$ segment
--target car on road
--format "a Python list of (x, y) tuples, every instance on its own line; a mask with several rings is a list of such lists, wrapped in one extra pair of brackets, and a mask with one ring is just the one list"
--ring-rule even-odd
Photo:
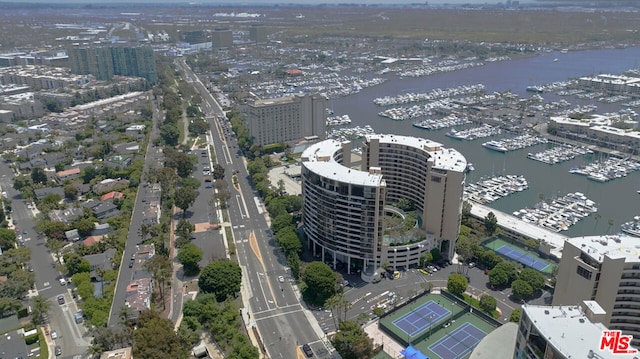
[(427, 270), (423, 269), (419, 269), (419, 272), (423, 274), (428, 275), (430, 274)]
[(60, 278), (59, 281), (59, 282), (61, 286), (65, 286), (67, 283), (65, 279), (64, 278)]
[(51, 339), (55, 340), (56, 339), (58, 338), (57, 332), (55, 331), (51, 331)]
[(285, 280), (283, 276), (278, 276), (278, 280), (280, 283), (284, 283)]
[(309, 344), (304, 344), (302, 348), (304, 352), (307, 357), (313, 357), (313, 352)]
[(62, 351), (60, 346), (58, 345), (56, 345), (54, 350), (55, 354), (55, 356), (59, 356), (62, 355)]
[(63, 295), (59, 295), (57, 298), (58, 303), (61, 305), (65, 304), (65, 300)]
[(128, 265), (128, 268), (132, 268), (134, 266), (134, 262), (132, 261), (130, 261)]

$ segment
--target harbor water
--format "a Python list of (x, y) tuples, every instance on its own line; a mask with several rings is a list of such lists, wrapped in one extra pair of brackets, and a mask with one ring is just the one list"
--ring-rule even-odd
[[(600, 73), (620, 74), (625, 71), (638, 68), (640, 57), (640, 47), (622, 49), (609, 49), (562, 53), (546, 53), (535, 57), (487, 63), (483, 66), (452, 72), (417, 78), (399, 78), (393, 74), (387, 74), (389, 80), (381, 85), (363, 89), (360, 93), (330, 100), (330, 105), (336, 115), (350, 115), (352, 127), (369, 125), (378, 133), (384, 134), (388, 133), (424, 137), (440, 142), (461, 152), (476, 169), (467, 175), (467, 183), (477, 182), (482, 177), (506, 174), (523, 175), (529, 183), (528, 189), (497, 200), (487, 206), (510, 214), (519, 209), (532, 206), (541, 200), (563, 196), (571, 192), (581, 192), (597, 204), (599, 216), (590, 215), (561, 233), (568, 236), (600, 235), (618, 233), (621, 224), (640, 214), (640, 172), (632, 172), (628, 176), (603, 183), (589, 180), (585, 177), (569, 173), (569, 168), (600, 159), (598, 154), (579, 156), (572, 160), (554, 165), (550, 165), (527, 158), (527, 153), (544, 151), (549, 146), (544, 144), (506, 153), (501, 153), (484, 148), (481, 144), (493, 138), (465, 141), (444, 136), (449, 129), (430, 131), (413, 127), (411, 120), (395, 121), (377, 115), (382, 108), (372, 103), (375, 98), (411, 92), (425, 92), (438, 88), (450, 88), (464, 85), (483, 84), (488, 93), (510, 91), (524, 98), (530, 97), (525, 87), (563, 81), (576, 77), (596, 75)], [(573, 106), (593, 103), (599, 107), (596, 113), (616, 111), (621, 105), (603, 104), (584, 100), (579, 103), (571, 100)], [(507, 137), (504, 133), (492, 139)], [(543, 94), (546, 102), (552, 99)]]

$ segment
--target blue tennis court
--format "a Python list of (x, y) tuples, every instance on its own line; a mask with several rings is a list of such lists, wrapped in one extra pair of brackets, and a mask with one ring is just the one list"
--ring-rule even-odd
[(433, 301), (428, 301), (405, 315), (393, 321), (393, 324), (399, 328), (411, 337), (415, 336), (429, 327), (451, 314), (451, 311), (450, 311)]
[(466, 323), (435, 343), (429, 346), (429, 350), (436, 354), (443, 359), (455, 359), (464, 357), (471, 352), (476, 345), (486, 336), (486, 333), (470, 323)]
[(522, 252), (512, 248), (506, 245), (504, 245), (494, 250), (497, 252), (509, 258), (517, 261), (527, 266), (535, 269), (541, 271), (548, 266), (547, 262), (543, 261), (536, 257)]

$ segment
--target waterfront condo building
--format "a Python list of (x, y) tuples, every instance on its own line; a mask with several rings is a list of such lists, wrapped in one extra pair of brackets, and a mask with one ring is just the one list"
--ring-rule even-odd
[[(607, 348), (601, 351), (600, 346), (602, 335), (608, 329), (602, 322), (606, 314), (596, 301), (584, 301), (580, 305), (552, 306), (523, 305), (516, 340), (514, 359), (528, 359), (532, 358), (547, 359), (589, 358), (596, 359), (626, 359), (637, 358), (637, 355), (621, 354), (615, 354)], [(504, 345), (504, 342), (496, 341), (494, 345)]]
[(306, 138), (325, 139), (326, 113), (325, 107), (326, 98), (320, 94), (310, 95), (306, 94), (287, 97), (255, 101), (247, 106), (247, 125), (254, 144), (262, 146), (271, 144), (296, 142)]
[(606, 313), (602, 321), (609, 329), (620, 330), (625, 334), (635, 336), (632, 344), (636, 347), (640, 345), (640, 248), (638, 244), (638, 238), (620, 235), (608, 235), (571, 238), (565, 242), (559, 266), (553, 300), (553, 305), (568, 305), (578, 303), (584, 300), (596, 300)]
[[(459, 152), (427, 139), (393, 135), (368, 135), (364, 137), (360, 167), (354, 167), (351, 158), (352, 142), (324, 141), (309, 146), (301, 156), (302, 168), (303, 226), (309, 245), (315, 256), (335, 266), (340, 263), (346, 264), (349, 271), (355, 268), (370, 272), (380, 267), (385, 262), (398, 269), (418, 264), (421, 255), (435, 248), (441, 249), (444, 258), (452, 259), (460, 224), (466, 160)], [(416, 219), (414, 227), (405, 231), (398, 231), (386, 222), (392, 217), (406, 219), (412, 216)], [(404, 201), (412, 204), (412, 210), (403, 211), (396, 204)]]

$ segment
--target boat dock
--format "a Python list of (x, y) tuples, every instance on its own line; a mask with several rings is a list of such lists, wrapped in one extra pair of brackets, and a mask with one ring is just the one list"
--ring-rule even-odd
[(545, 151), (534, 153), (528, 153), (527, 158), (548, 164), (555, 164), (571, 160), (581, 155), (589, 154), (593, 154), (593, 151), (584, 146), (579, 146), (559, 145), (555, 147)]
[(507, 196), (516, 192), (520, 192), (528, 188), (527, 180), (523, 176), (513, 175), (506, 175), (484, 179), (476, 183), (466, 185), (464, 191), (464, 198), (480, 204), (490, 203), (494, 201)]
[(594, 202), (590, 200), (583, 194), (579, 192), (575, 192), (552, 200), (539, 202), (535, 206), (522, 209), (514, 212), (514, 216), (526, 222), (535, 224), (546, 228), (551, 231), (558, 232), (562, 230), (567, 230), (570, 226), (574, 224), (598, 210)]

